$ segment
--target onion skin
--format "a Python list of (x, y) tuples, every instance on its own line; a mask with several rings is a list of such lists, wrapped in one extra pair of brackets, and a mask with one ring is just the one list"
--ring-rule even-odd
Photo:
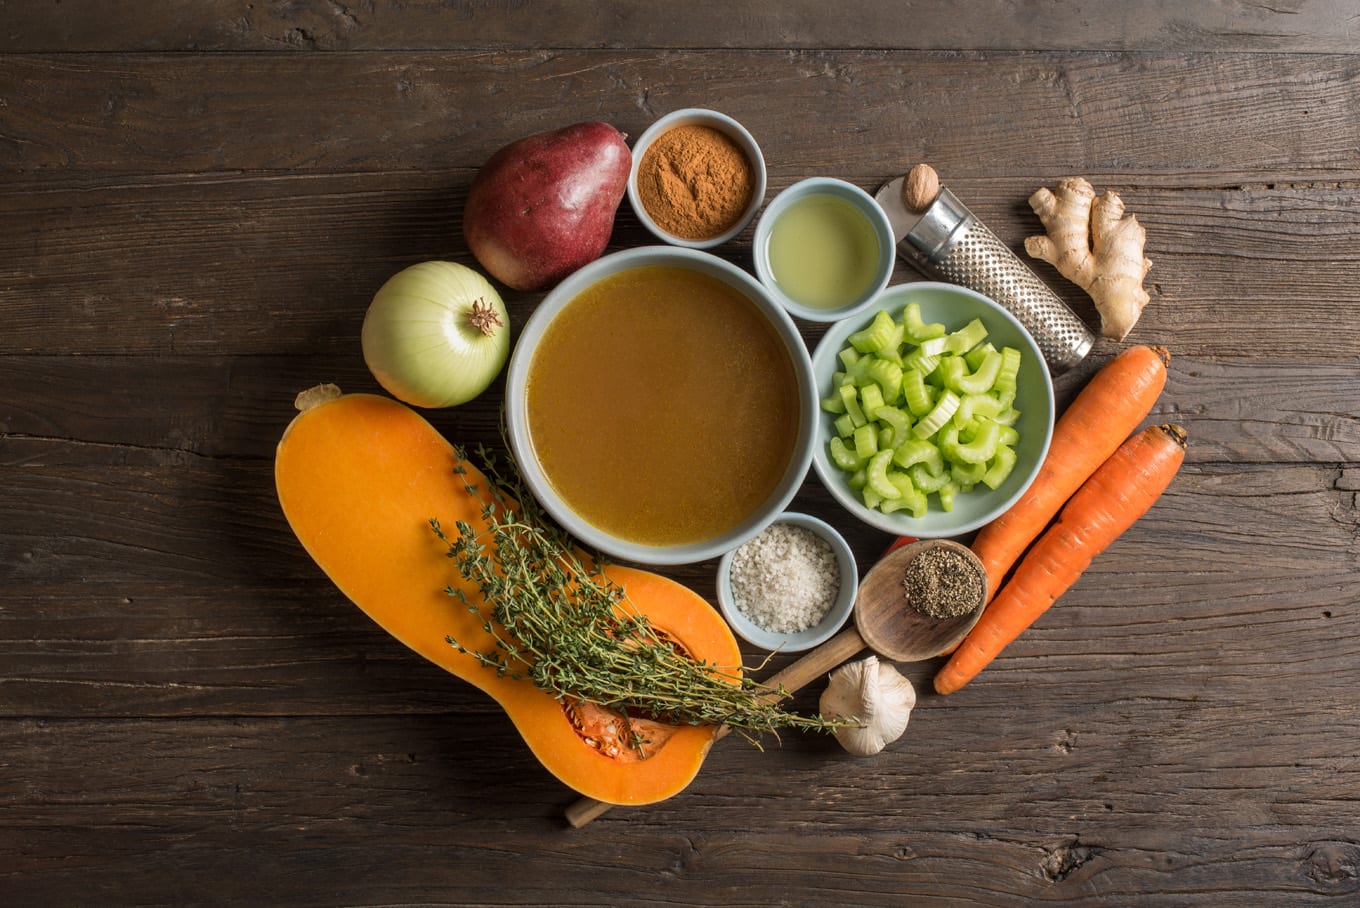
[[(469, 402), (488, 388), (503, 368), (510, 352), (509, 319), (503, 301), (493, 285), (476, 270), (453, 262), (427, 261), (406, 268), (389, 279), (376, 293), (364, 319), (361, 338), (365, 362), (377, 381), (394, 397), (414, 407), (443, 408)], [(471, 319), (474, 303), (490, 312), (493, 318), (487, 325), (488, 335)]]

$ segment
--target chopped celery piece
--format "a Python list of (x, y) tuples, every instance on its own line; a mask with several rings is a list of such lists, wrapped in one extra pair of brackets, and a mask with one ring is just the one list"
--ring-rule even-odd
[(955, 497), (959, 490), (958, 484), (951, 479), (935, 491), (942, 510), (946, 512), (952, 512), (954, 508)]
[(926, 463), (933, 472), (940, 472), (943, 468), (943, 456), (938, 446), (927, 439), (910, 438), (896, 447), (893, 453), (893, 461), (898, 467), (906, 468), (918, 463)]
[[(1003, 361), (1003, 355), (998, 351), (994, 351), (985, 357), (981, 363), (969, 374), (962, 373), (957, 376), (954, 389), (962, 394), (980, 394), (991, 390), (994, 385)], [(962, 356), (955, 359), (965, 366), (967, 365)]]
[(896, 407), (886, 405), (876, 410), (874, 416), (877, 421), (886, 424), (886, 428), (891, 429), (891, 440), (886, 447), (895, 447), (908, 438), (911, 425), (911, 418), (909, 414)]
[(875, 360), (875, 355), (867, 354), (861, 357), (843, 373), (844, 380), (836, 384), (841, 384), (847, 381), (856, 385), (864, 384), (869, 380), (866, 375), (867, 368)]
[(995, 346), (989, 342), (984, 342), (963, 355), (970, 370), (976, 371), (978, 367), (985, 357), (987, 353), (996, 351)]
[(1000, 397), (1008, 403), (1013, 401), (1021, 358), (1020, 351), (1006, 346), (1001, 352), (1002, 360), (993, 387), (997, 392), (1010, 392), (1010, 398)]
[(857, 458), (866, 459), (878, 453), (878, 437), (876, 425), (867, 423), (855, 429), (852, 440), (853, 450)]
[(841, 384), (838, 389), (838, 393), (844, 405), (846, 412), (850, 416), (857, 427), (867, 423), (867, 419), (859, 404), (857, 388), (852, 384)]
[(920, 420), (912, 430), (917, 437), (928, 438), (936, 433), (950, 421), (961, 402), (959, 397), (951, 391), (945, 390), (936, 401), (933, 409)]
[(982, 479), (982, 483), (992, 489), (999, 487), (1011, 473), (1016, 461), (1016, 455), (1014, 449), (1009, 446), (1000, 446)]
[(964, 462), (953, 462), (950, 467), (950, 477), (960, 488), (969, 487), (981, 481), (988, 468), (988, 463), (982, 462), (971, 464)]
[(985, 325), (978, 318), (974, 318), (960, 330), (950, 333), (949, 338), (948, 352), (959, 354), (965, 354), (986, 340), (987, 332)]
[(934, 397), (924, 381), (924, 374), (918, 369), (911, 368), (904, 371), (902, 382), (903, 393), (908, 409), (913, 416), (922, 416), (929, 412), (934, 406)]
[(932, 472), (925, 463), (917, 463), (910, 467), (907, 472), (918, 489), (929, 493), (938, 491), (949, 479), (949, 475), (946, 471)]
[(945, 336), (927, 339), (921, 342), (920, 348), (925, 356), (937, 356), (949, 353), (963, 355), (986, 339), (986, 327), (980, 320), (975, 318), (962, 328)]
[(860, 408), (868, 419), (874, 418), (875, 411), (884, 405), (885, 401), (880, 387), (875, 383), (871, 382), (858, 389)]
[(899, 510), (908, 510), (914, 518), (924, 517), (928, 510), (928, 498), (926, 493), (916, 487), (910, 476), (904, 473), (891, 472), (888, 478), (899, 491), (899, 496), (882, 502), (879, 507), (882, 512), (889, 513)]
[(1012, 424), (1007, 424), (996, 421), (999, 428), (998, 441), (999, 445), (1011, 446), (1012, 447), (1019, 443), (1020, 436), (1018, 430), (1016, 430)]
[(977, 421), (982, 418), (987, 418), (1002, 422), (998, 417), (1006, 410), (1006, 406), (1001, 403), (994, 395), (987, 393), (980, 394), (965, 394), (961, 396), (961, 403), (953, 418), (953, 422), (961, 430), (976, 428)]
[(925, 340), (946, 335), (947, 327), (942, 323), (925, 323), (921, 315), (919, 303), (911, 302), (905, 306), (902, 315), (902, 321), (905, 338), (913, 344), (919, 344)]
[(865, 377), (876, 383), (880, 389), (883, 402), (889, 404), (896, 404), (901, 397), (902, 389), (903, 370), (899, 364), (875, 357), (873, 362), (865, 369)]
[(852, 347), (844, 347), (838, 353), (838, 357), (845, 369), (848, 370), (854, 367), (860, 358), (859, 352)]
[(861, 497), (867, 508), (874, 509), (879, 509), (884, 500), (882, 496), (876, 492), (867, 484), (860, 490)]
[(852, 419), (848, 413), (843, 413), (837, 417), (833, 424), (838, 437), (844, 439), (852, 436), (856, 428)]
[(896, 486), (888, 479), (887, 472), (892, 455), (892, 450), (885, 450), (878, 453), (871, 458), (866, 468), (867, 487), (885, 499), (891, 499), (899, 497), (901, 493)]
[(933, 374), (939, 364), (939, 355), (933, 355), (929, 356), (922, 352), (922, 348), (918, 347), (901, 357), (903, 369), (915, 369), (921, 372), (923, 377)]
[[(952, 462), (960, 461), (970, 464), (985, 463), (994, 457), (999, 445), (1000, 432), (1002, 427), (993, 421), (984, 419), (980, 421), (978, 429), (972, 439), (966, 442), (959, 442), (956, 437), (949, 443), (941, 442), (942, 453)], [(957, 427), (948, 427), (957, 435)]]
[(968, 367), (963, 357), (951, 354), (941, 355), (937, 369), (938, 375), (945, 387), (957, 392), (962, 393), (958, 385), (959, 381), (968, 374)]
[(848, 483), (852, 489), (858, 490), (863, 489), (867, 482), (867, 470), (862, 466), (853, 471), (848, 479)]
[(849, 342), (858, 353), (871, 353), (900, 342), (902, 329), (886, 310), (880, 310), (869, 326), (850, 335)]
[(859, 457), (839, 436), (830, 440), (828, 444), (828, 451), (831, 461), (840, 469), (846, 471), (853, 471), (863, 466), (865, 462), (864, 458)]
[(838, 394), (834, 394), (821, 399), (820, 404), (821, 409), (832, 414), (843, 414), (846, 412), (845, 403)]

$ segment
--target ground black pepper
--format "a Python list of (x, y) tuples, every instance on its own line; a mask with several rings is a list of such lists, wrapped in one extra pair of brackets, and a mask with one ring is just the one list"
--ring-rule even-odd
[(985, 589), (985, 578), (978, 565), (964, 554), (946, 545), (927, 549), (911, 559), (907, 566), (903, 580), (904, 595), (908, 603), (918, 611), (928, 616), (942, 619), (967, 614), (981, 604)]

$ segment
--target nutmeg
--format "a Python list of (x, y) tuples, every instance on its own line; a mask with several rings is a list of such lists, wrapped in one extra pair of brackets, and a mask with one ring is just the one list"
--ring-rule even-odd
[(923, 212), (935, 201), (940, 189), (939, 177), (935, 170), (927, 164), (916, 164), (908, 172), (903, 182), (902, 193), (902, 200), (908, 211)]

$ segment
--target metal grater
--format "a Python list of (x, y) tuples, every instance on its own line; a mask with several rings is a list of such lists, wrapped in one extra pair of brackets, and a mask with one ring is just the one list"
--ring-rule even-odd
[(893, 226), (899, 255), (927, 275), (970, 288), (994, 300), (1009, 311), (1033, 337), (1053, 374), (1059, 374), (1076, 365), (1090, 351), (1095, 338), (1085, 324), (1046, 284), (947, 189), (941, 188), (935, 201), (922, 213), (910, 212), (900, 198), (904, 178), (897, 178), (881, 187), (876, 196)]

